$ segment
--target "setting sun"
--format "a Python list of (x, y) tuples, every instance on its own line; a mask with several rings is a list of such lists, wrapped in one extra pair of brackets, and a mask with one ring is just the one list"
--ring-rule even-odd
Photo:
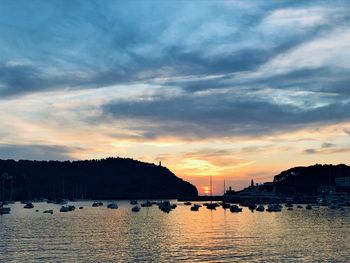
[(203, 190), (201, 192), (204, 194), (209, 194), (210, 192), (210, 187), (208, 186), (203, 186), (201, 189)]

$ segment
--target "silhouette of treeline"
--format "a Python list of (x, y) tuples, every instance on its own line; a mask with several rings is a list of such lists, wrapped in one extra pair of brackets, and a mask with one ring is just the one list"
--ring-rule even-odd
[(273, 181), (276, 191), (282, 193), (303, 193), (318, 194), (328, 192), (350, 192), (350, 167), (344, 164), (334, 165), (323, 165), (318, 164), (308, 167), (295, 167), (282, 172), (278, 175), (275, 176)]
[(199, 191), (191, 184), (177, 177), (168, 169), (162, 166), (126, 158), (108, 158), (99, 160), (69, 161), (58, 161), (0, 160), (0, 177), (2, 185), (0, 192), (3, 188), (2, 198), (16, 200), (21, 200), (39, 198), (57, 199), (58, 198), (81, 199), (128, 199), (133, 198), (137, 199), (146, 198), (176, 198), (180, 196), (197, 196)]

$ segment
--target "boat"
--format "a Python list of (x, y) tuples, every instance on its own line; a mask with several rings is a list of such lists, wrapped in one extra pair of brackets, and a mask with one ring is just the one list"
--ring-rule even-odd
[(191, 204), (191, 202), (184, 202), (184, 205), (190, 206)]
[(132, 207), (131, 211), (134, 212), (139, 212), (140, 211), (140, 207), (136, 205), (137, 206)]
[(223, 202), (219, 205), (221, 205), (223, 209), (229, 209), (231, 205), (229, 203)]
[(0, 204), (0, 215), (5, 214), (9, 214), (11, 210), (11, 208), (9, 207), (4, 207), (4, 203), (2, 201)]
[(152, 207), (152, 203), (148, 200), (143, 203), (141, 203), (141, 207)]
[(253, 203), (250, 203), (248, 206), (249, 209), (251, 210), (255, 210), (257, 207), (257, 205)]
[(285, 205), (285, 207), (290, 208), (294, 207), (292, 206), (294, 205), (290, 202), (287, 202)]
[(28, 203), (23, 207), (26, 209), (30, 209), (34, 208), (34, 205), (32, 203)]
[(7, 207), (0, 207), (0, 215), (5, 214), (9, 214), (11, 210), (11, 208)]
[(264, 212), (265, 209), (263, 205), (259, 205), (256, 209), (256, 211), (260, 212)]
[(61, 212), (67, 212), (71, 211), (68, 206), (61, 206), (60, 211)]
[(53, 211), (54, 210), (51, 209), (43, 211), (43, 213), (46, 213), (53, 214)]
[(293, 209), (293, 207), (288, 207), (287, 209), (288, 211), (292, 211)]
[(213, 203), (209, 203), (209, 205), (208, 203), (206, 207), (208, 208), (206, 209), (212, 210), (216, 210), (217, 204)]
[(92, 205), (92, 207), (98, 207), (103, 206), (103, 203), (99, 201), (95, 201)]
[[(206, 204), (206, 208), (210, 210), (216, 210), (216, 207), (219, 206), (218, 204), (214, 203), (211, 201), (211, 202)], [(212, 200), (212, 176), (210, 176), (210, 196)]]
[(299, 205), (297, 205), (297, 208), (303, 208), (303, 206)]
[(199, 207), (200, 208), (198, 205), (195, 205), (191, 206), (190, 210), (193, 211), (199, 211)]
[(235, 205), (231, 205), (230, 210), (231, 212), (235, 213), (242, 212), (242, 208), (238, 207), (240, 206)]
[(280, 205), (276, 204), (269, 204), (267, 209), (266, 210), (266, 211), (271, 212), (281, 212), (281, 210), (282, 210)]
[(169, 213), (173, 208), (171, 207), (175, 207), (171, 205), (170, 201), (164, 201), (160, 202), (158, 207), (160, 207), (158, 208), (164, 212)]
[(114, 202), (113, 202), (109, 204), (108, 203), (107, 208), (112, 209), (117, 209), (118, 207), (118, 205)]
[(130, 200), (130, 204), (133, 205), (137, 205), (138, 203), (138, 201), (136, 200)]

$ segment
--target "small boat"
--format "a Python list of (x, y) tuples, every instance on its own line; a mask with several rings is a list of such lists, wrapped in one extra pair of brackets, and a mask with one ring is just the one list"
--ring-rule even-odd
[(53, 211), (54, 210), (51, 209), (43, 211), (43, 213), (46, 213), (53, 214)]
[(61, 212), (67, 212), (71, 211), (68, 206), (61, 206), (60, 211)]
[(34, 205), (32, 203), (28, 203), (23, 207), (26, 209), (30, 209), (34, 208)]
[(152, 203), (148, 200), (143, 203), (141, 203), (141, 207), (152, 207)]
[(196, 205), (192, 205), (194, 206), (191, 206), (190, 210), (193, 211), (199, 211), (199, 209), (200, 207)]
[(222, 208), (224, 209), (228, 209), (232, 206), (228, 203), (224, 202), (222, 203), (221, 204)]
[(139, 206), (136, 206), (132, 207), (131, 211), (134, 212), (139, 212), (140, 211), (140, 207)]
[(217, 204), (215, 203), (209, 203), (206, 205), (207, 209), (212, 210), (216, 210)]
[(257, 205), (253, 203), (250, 203), (248, 206), (249, 209), (251, 210), (255, 210), (257, 207)]
[(9, 214), (11, 210), (9, 207), (1, 207), (0, 210), (0, 215), (5, 214)]
[(11, 210), (12, 209), (8, 207), (4, 207), (4, 203), (0, 203), (0, 215), (5, 214), (9, 214)]
[(114, 202), (109, 204), (108, 203), (107, 208), (112, 209), (117, 209), (118, 207), (118, 205)]
[(231, 205), (230, 210), (231, 212), (235, 213), (242, 212), (242, 208), (238, 207), (240, 206), (235, 205)]
[(131, 200), (130, 203), (132, 205), (137, 205), (138, 203), (138, 201), (136, 200)]
[(282, 210), (280, 205), (276, 204), (269, 204), (267, 209), (266, 210), (266, 211), (271, 212), (281, 212), (281, 210)]
[(170, 201), (163, 201), (161, 202), (160, 202), (158, 207), (160, 207), (158, 208), (164, 212), (169, 213), (172, 209), (172, 204), (171, 206)]
[(99, 207), (104, 205), (102, 204), (104, 203), (95, 201), (92, 205), (92, 207)]
[(259, 205), (256, 209), (256, 211), (263, 212), (264, 212), (265, 209), (263, 205)]
[(305, 208), (305, 209), (310, 210), (312, 209), (312, 205), (308, 204)]
[(289, 208), (293, 207), (293, 204), (291, 202), (287, 202), (285, 205), (285, 207)]

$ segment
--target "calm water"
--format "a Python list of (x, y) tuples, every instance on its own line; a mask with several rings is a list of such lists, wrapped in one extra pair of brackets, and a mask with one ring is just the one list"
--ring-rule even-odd
[[(104, 207), (95, 208), (91, 207), (92, 202), (71, 203), (78, 207), (82, 205), (84, 209), (66, 213), (58, 213), (59, 206), (43, 203), (35, 204), (35, 209), (25, 210), (20, 203), (13, 204), (11, 214), (0, 216), (0, 262), (180, 262), (342, 262), (350, 262), (350, 209), (346, 207), (345, 211), (322, 208), (310, 210), (298, 209), (291, 211), (284, 210), (280, 213), (252, 212), (245, 208), (242, 213), (234, 214), (221, 208), (213, 211), (203, 208), (198, 212), (191, 212), (189, 207), (181, 204), (169, 214), (164, 213), (155, 206), (141, 209), (140, 213), (132, 213), (130, 203), (120, 201), (118, 210), (111, 210)], [(54, 215), (42, 214), (43, 209), (54, 208)], [(39, 213), (34, 212), (39, 209)]]

